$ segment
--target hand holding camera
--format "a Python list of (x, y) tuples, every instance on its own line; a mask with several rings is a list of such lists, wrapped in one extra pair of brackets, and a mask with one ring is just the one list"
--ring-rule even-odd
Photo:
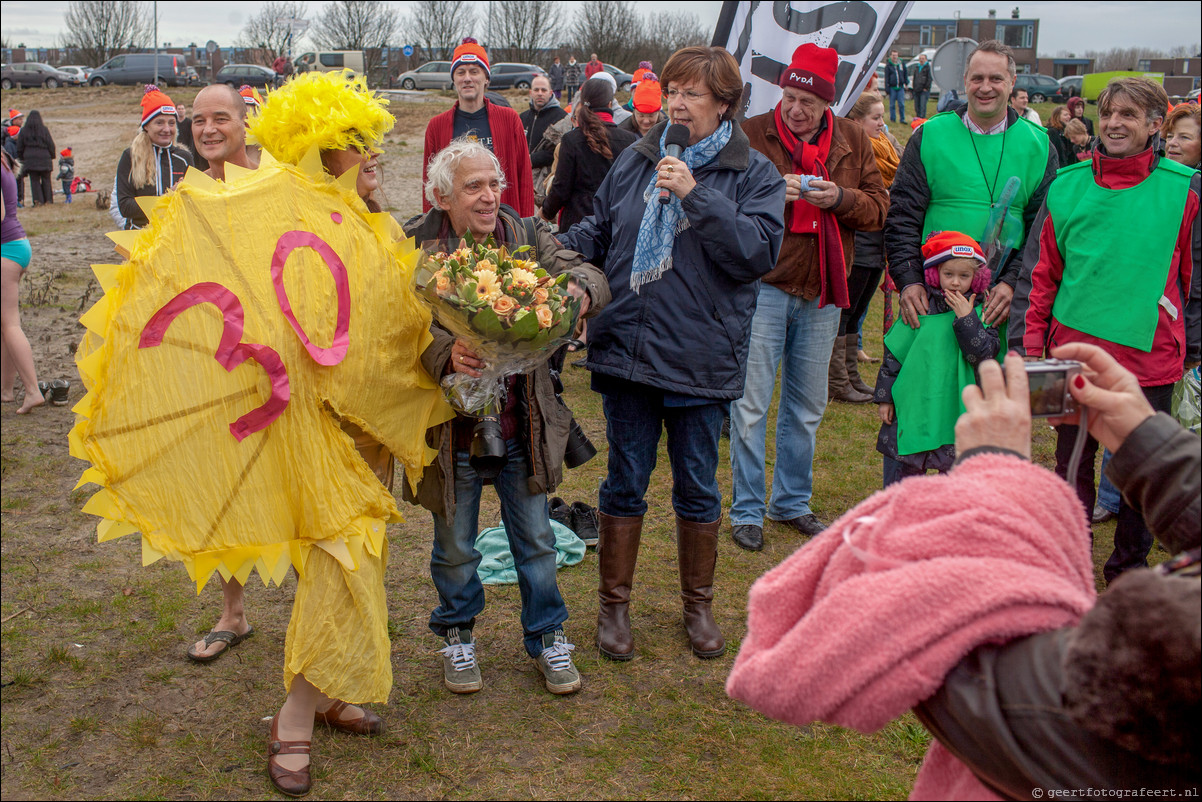
[(1003, 448), (1020, 454), (1029, 459), (1031, 455), (1031, 408), (1026, 366), (1021, 357), (1013, 353), (1006, 355), (1004, 370), (995, 360), (981, 363), (979, 371), (980, 386), (970, 385), (963, 390), (962, 397), (966, 410), (955, 425), (955, 445), (957, 453), (961, 454), (973, 448), (984, 446)]
[[(1056, 358), (1075, 360), (1082, 364), (1082, 371), (1069, 382), (1068, 391), (1078, 404), (1090, 408), (1088, 424), (1089, 433), (1113, 453), (1118, 450), (1129, 434), (1155, 412), (1146, 399), (1135, 376), (1124, 368), (1108, 353), (1098, 346), (1081, 343), (1071, 343), (1053, 349), (1052, 353)], [(1051, 423), (1078, 424), (1080, 414), (1074, 413), (1050, 419)]]

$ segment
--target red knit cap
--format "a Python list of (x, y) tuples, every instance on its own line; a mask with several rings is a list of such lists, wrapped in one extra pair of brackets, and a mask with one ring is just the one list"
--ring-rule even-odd
[(60, 151), (60, 156), (64, 158), (72, 158), (72, 151), (70, 147)]
[(20, 130), (19, 126), (13, 125), (7, 127), (7, 132), (9, 136), (14, 136), (14, 137), (18, 134)]
[(249, 85), (244, 85), (239, 90), (239, 94), (243, 97), (245, 105), (254, 108), (260, 107), (263, 101), (262, 97), (255, 88)]
[(834, 49), (820, 47), (812, 43), (806, 43), (795, 49), (790, 65), (782, 72), (779, 82), (780, 87), (793, 87), (808, 91), (829, 102), (833, 102), (835, 98), (835, 79), (839, 61), (837, 53)]
[(986, 260), (978, 242), (968, 235), (953, 231), (931, 232), (921, 249), (924, 260), (924, 267), (932, 267), (953, 258), (969, 258), (984, 264)]
[(646, 72), (632, 93), (632, 105), (635, 110), (645, 114), (652, 114), (662, 110), (663, 97), (662, 92), (662, 86), (653, 72)]
[(461, 45), (454, 50), (451, 68), (451, 75), (453, 76), (458, 66), (469, 64), (476, 64), (484, 70), (487, 78), (491, 78), (489, 64), (486, 52), (476, 39), (467, 36)]
[(155, 117), (164, 114), (176, 115), (176, 109), (171, 99), (155, 85), (146, 85), (144, 95), (141, 101), (143, 111), (141, 124), (142, 128)]
[(9, 122), (13, 123), (24, 116), (22, 112), (14, 108), (8, 108)]

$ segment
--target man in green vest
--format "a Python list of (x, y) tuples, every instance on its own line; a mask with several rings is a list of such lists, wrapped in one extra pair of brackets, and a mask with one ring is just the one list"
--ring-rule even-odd
[[(1023, 263), (1030, 266), (1019, 281), (1009, 333), (1010, 344), (1031, 359), (1057, 355), (1053, 347), (1079, 341), (1100, 346), (1137, 377), (1147, 400), (1156, 411), (1170, 411), (1174, 386), (1186, 369), (1197, 367), (1202, 349), (1202, 285), (1198, 261), (1202, 245), (1202, 230), (1199, 225), (1199, 172), (1158, 155), (1160, 126), (1169, 101), (1161, 85), (1138, 77), (1113, 80), (1099, 95), (1099, 144), (1090, 160), (1063, 169), (1047, 192), (1046, 200), (1034, 225)], [(1126, 570), (1145, 565), (1153, 539), (1140, 513), (1122, 500), (1114, 537), (1114, 549), (1102, 572), (1108, 582)], [(1075, 488), (1087, 511), (1094, 506), (1094, 458), (1099, 442), (1088, 437)], [(1056, 472), (1065, 477), (1079, 427), (1057, 426)]]
[[(985, 324), (994, 325), (1006, 320), (1020, 270), (1019, 252), (1060, 163), (1045, 131), (1018, 116), (1007, 104), (1017, 75), (1012, 49), (997, 40), (980, 43), (970, 56), (965, 73), (967, 108), (938, 114), (922, 125), (907, 145), (890, 191), (891, 201), (884, 232), (890, 274), (901, 293), (901, 317), (906, 324), (917, 329), (920, 315), (927, 314), (921, 247), (930, 231), (961, 231), (977, 239), (985, 247), (991, 220), (1003, 220), (997, 237), (1001, 244), (1000, 263), (990, 263), (995, 279), (985, 305)], [(1013, 188), (1017, 178), (1017, 190), (1006, 204), (1008, 184)], [(1016, 249), (1007, 255), (1007, 246)]]

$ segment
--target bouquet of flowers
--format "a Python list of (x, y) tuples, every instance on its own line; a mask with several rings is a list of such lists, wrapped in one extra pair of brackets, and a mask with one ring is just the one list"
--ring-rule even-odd
[(553, 352), (570, 339), (579, 316), (581, 301), (567, 290), (568, 273), (552, 276), (536, 262), (524, 258), (531, 246), (522, 246), (512, 250), (497, 244), (492, 236), (478, 244), (469, 232), (456, 246), (440, 242), (426, 243), (414, 277), (417, 294), (431, 309), (436, 321), (455, 336), (467, 342), (487, 365), (478, 379), (454, 372), (441, 381), (448, 399), (457, 411), (482, 418), (496, 414), (503, 406), (505, 376), (525, 372), (549, 358)]

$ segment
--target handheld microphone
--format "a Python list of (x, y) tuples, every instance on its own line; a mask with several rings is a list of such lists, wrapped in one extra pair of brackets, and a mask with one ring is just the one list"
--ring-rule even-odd
[[(672, 124), (667, 129), (665, 141), (665, 155), (679, 159), (688, 143), (689, 130), (686, 126), (679, 124)], [(670, 202), (672, 193), (666, 188), (661, 188), (659, 198), (659, 204), (666, 204)]]

